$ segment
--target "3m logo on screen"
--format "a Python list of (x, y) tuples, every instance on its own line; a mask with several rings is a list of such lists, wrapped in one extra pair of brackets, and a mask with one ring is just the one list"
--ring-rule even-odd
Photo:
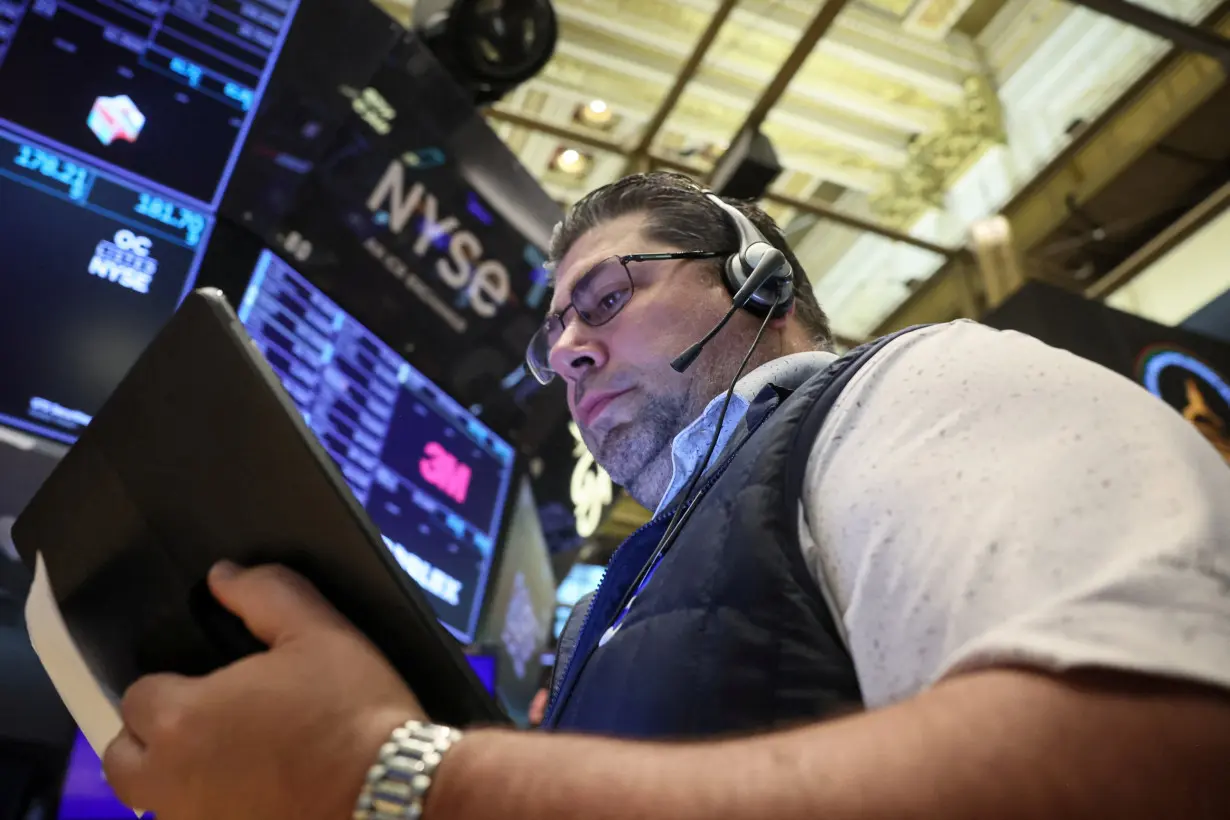
[(420, 475), (429, 483), (459, 504), (465, 503), (473, 470), (446, 450), (440, 443), (432, 441), (425, 445), (423, 458), (419, 462)]
[(158, 266), (157, 260), (151, 257), (152, 239), (122, 228), (114, 234), (114, 240), (102, 240), (97, 243), (94, 255), (87, 266), (89, 273), (128, 289), (141, 293), (147, 293)]
[[(451, 289), (465, 294), (465, 302), (474, 313), (483, 318), (492, 318), (508, 300), (510, 293), (509, 273), (503, 263), (494, 259), (484, 259), (483, 243), (473, 232), (460, 229), (460, 222), (454, 215), (440, 218), (438, 199), (418, 181), (406, 192), (405, 167), (400, 160), (394, 159), (367, 199), (367, 208), (374, 213), (387, 209), (389, 232), (401, 234), (416, 212), (422, 216), (418, 235), (412, 249), (416, 256), (423, 257), (441, 237), (448, 237), (448, 257), (437, 260), (435, 267), (438, 278)], [(376, 238), (369, 238), (364, 245), (395, 276), (400, 279), (458, 332), (464, 332), (467, 323), (452, 308), (430, 292), (406, 263), (386, 248)]]

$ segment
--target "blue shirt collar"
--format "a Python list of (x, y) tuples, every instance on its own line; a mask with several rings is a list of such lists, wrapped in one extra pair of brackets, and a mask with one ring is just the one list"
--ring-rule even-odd
[[(769, 361), (743, 376), (737, 383), (714, 450), (715, 456), (724, 450), (749, 408), (753, 399), (768, 385), (774, 384), (787, 389), (795, 389), (808, 379), (825, 368), (837, 358), (834, 354), (820, 351), (806, 351), (785, 356)], [(725, 390), (710, 401), (700, 416), (676, 435), (672, 443), (672, 478), (654, 514), (659, 516), (665, 507), (683, 488), (704, 455), (716, 427), (725, 395)]]

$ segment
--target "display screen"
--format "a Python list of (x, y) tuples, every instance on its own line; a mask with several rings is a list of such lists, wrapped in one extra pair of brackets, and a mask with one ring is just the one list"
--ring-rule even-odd
[(376, 525), (399, 563), (423, 587), (441, 622), (466, 644), (473, 641), (514, 466), (514, 449), (422, 375), (393, 350), (272, 253), (264, 251), (238, 311), (241, 320)]
[(81, 161), (93, 158), (101, 167), (135, 176), (156, 192), (190, 197), (196, 208), (214, 211), (292, 20), (298, 0), (0, 0), (0, 123), (30, 139), (45, 138), (55, 148)]
[(493, 655), (468, 655), (467, 660), (482, 684), (487, 691), (494, 695), (497, 678), (497, 658)]
[(0, 382), (0, 422), (66, 442), (72, 442), (176, 308), (191, 284), (212, 223), (204, 213), (103, 172), (97, 171), (0, 130), (0, 265), (0, 350), (6, 351), (4, 377)]
[(121, 803), (107, 784), (99, 758), (83, 735), (78, 731), (70, 755), (62, 792), (58, 816), (62, 820), (119, 820), (132, 815), (132, 811)]
[(556, 599), (556, 612), (554, 628), (554, 636), (558, 639), (573, 608), (582, 597), (596, 590), (605, 573), (605, 567), (591, 564), (575, 564), (558, 587)]

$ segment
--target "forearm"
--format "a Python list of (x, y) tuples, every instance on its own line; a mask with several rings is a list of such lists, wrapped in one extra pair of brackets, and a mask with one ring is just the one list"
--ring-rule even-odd
[(1161, 816), (1222, 817), (1230, 800), (1230, 786), (1224, 782), (1224, 761), (1230, 758), (1230, 706), (1217, 695), (1181, 692), (1144, 693), (1101, 685), (1092, 690), (1025, 673), (998, 671), (958, 678), (900, 706), (816, 726), (755, 738), (700, 744), (650, 744), (496, 731), (474, 733), (445, 758), (427, 805), (426, 820), (478, 820), (498, 814), (511, 820), (624, 820), (697, 820), (714, 817), (787, 820), (812, 818), (876, 820), (943, 817), (953, 820), (1086, 817), (1151, 818)]

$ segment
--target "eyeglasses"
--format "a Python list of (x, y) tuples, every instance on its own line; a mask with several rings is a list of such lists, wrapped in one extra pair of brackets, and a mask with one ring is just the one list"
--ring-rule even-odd
[(530, 371), (541, 384), (548, 384), (556, 375), (549, 363), (550, 354), (565, 330), (565, 316), (571, 308), (580, 321), (591, 327), (598, 327), (611, 321), (627, 304), (636, 290), (627, 264), (634, 262), (692, 259), (706, 259), (727, 256), (730, 252), (684, 251), (678, 252), (630, 254), (605, 259), (595, 265), (579, 278), (573, 288), (570, 303), (557, 313), (549, 314), (531, 339), (527, 349), (526, 360)]

